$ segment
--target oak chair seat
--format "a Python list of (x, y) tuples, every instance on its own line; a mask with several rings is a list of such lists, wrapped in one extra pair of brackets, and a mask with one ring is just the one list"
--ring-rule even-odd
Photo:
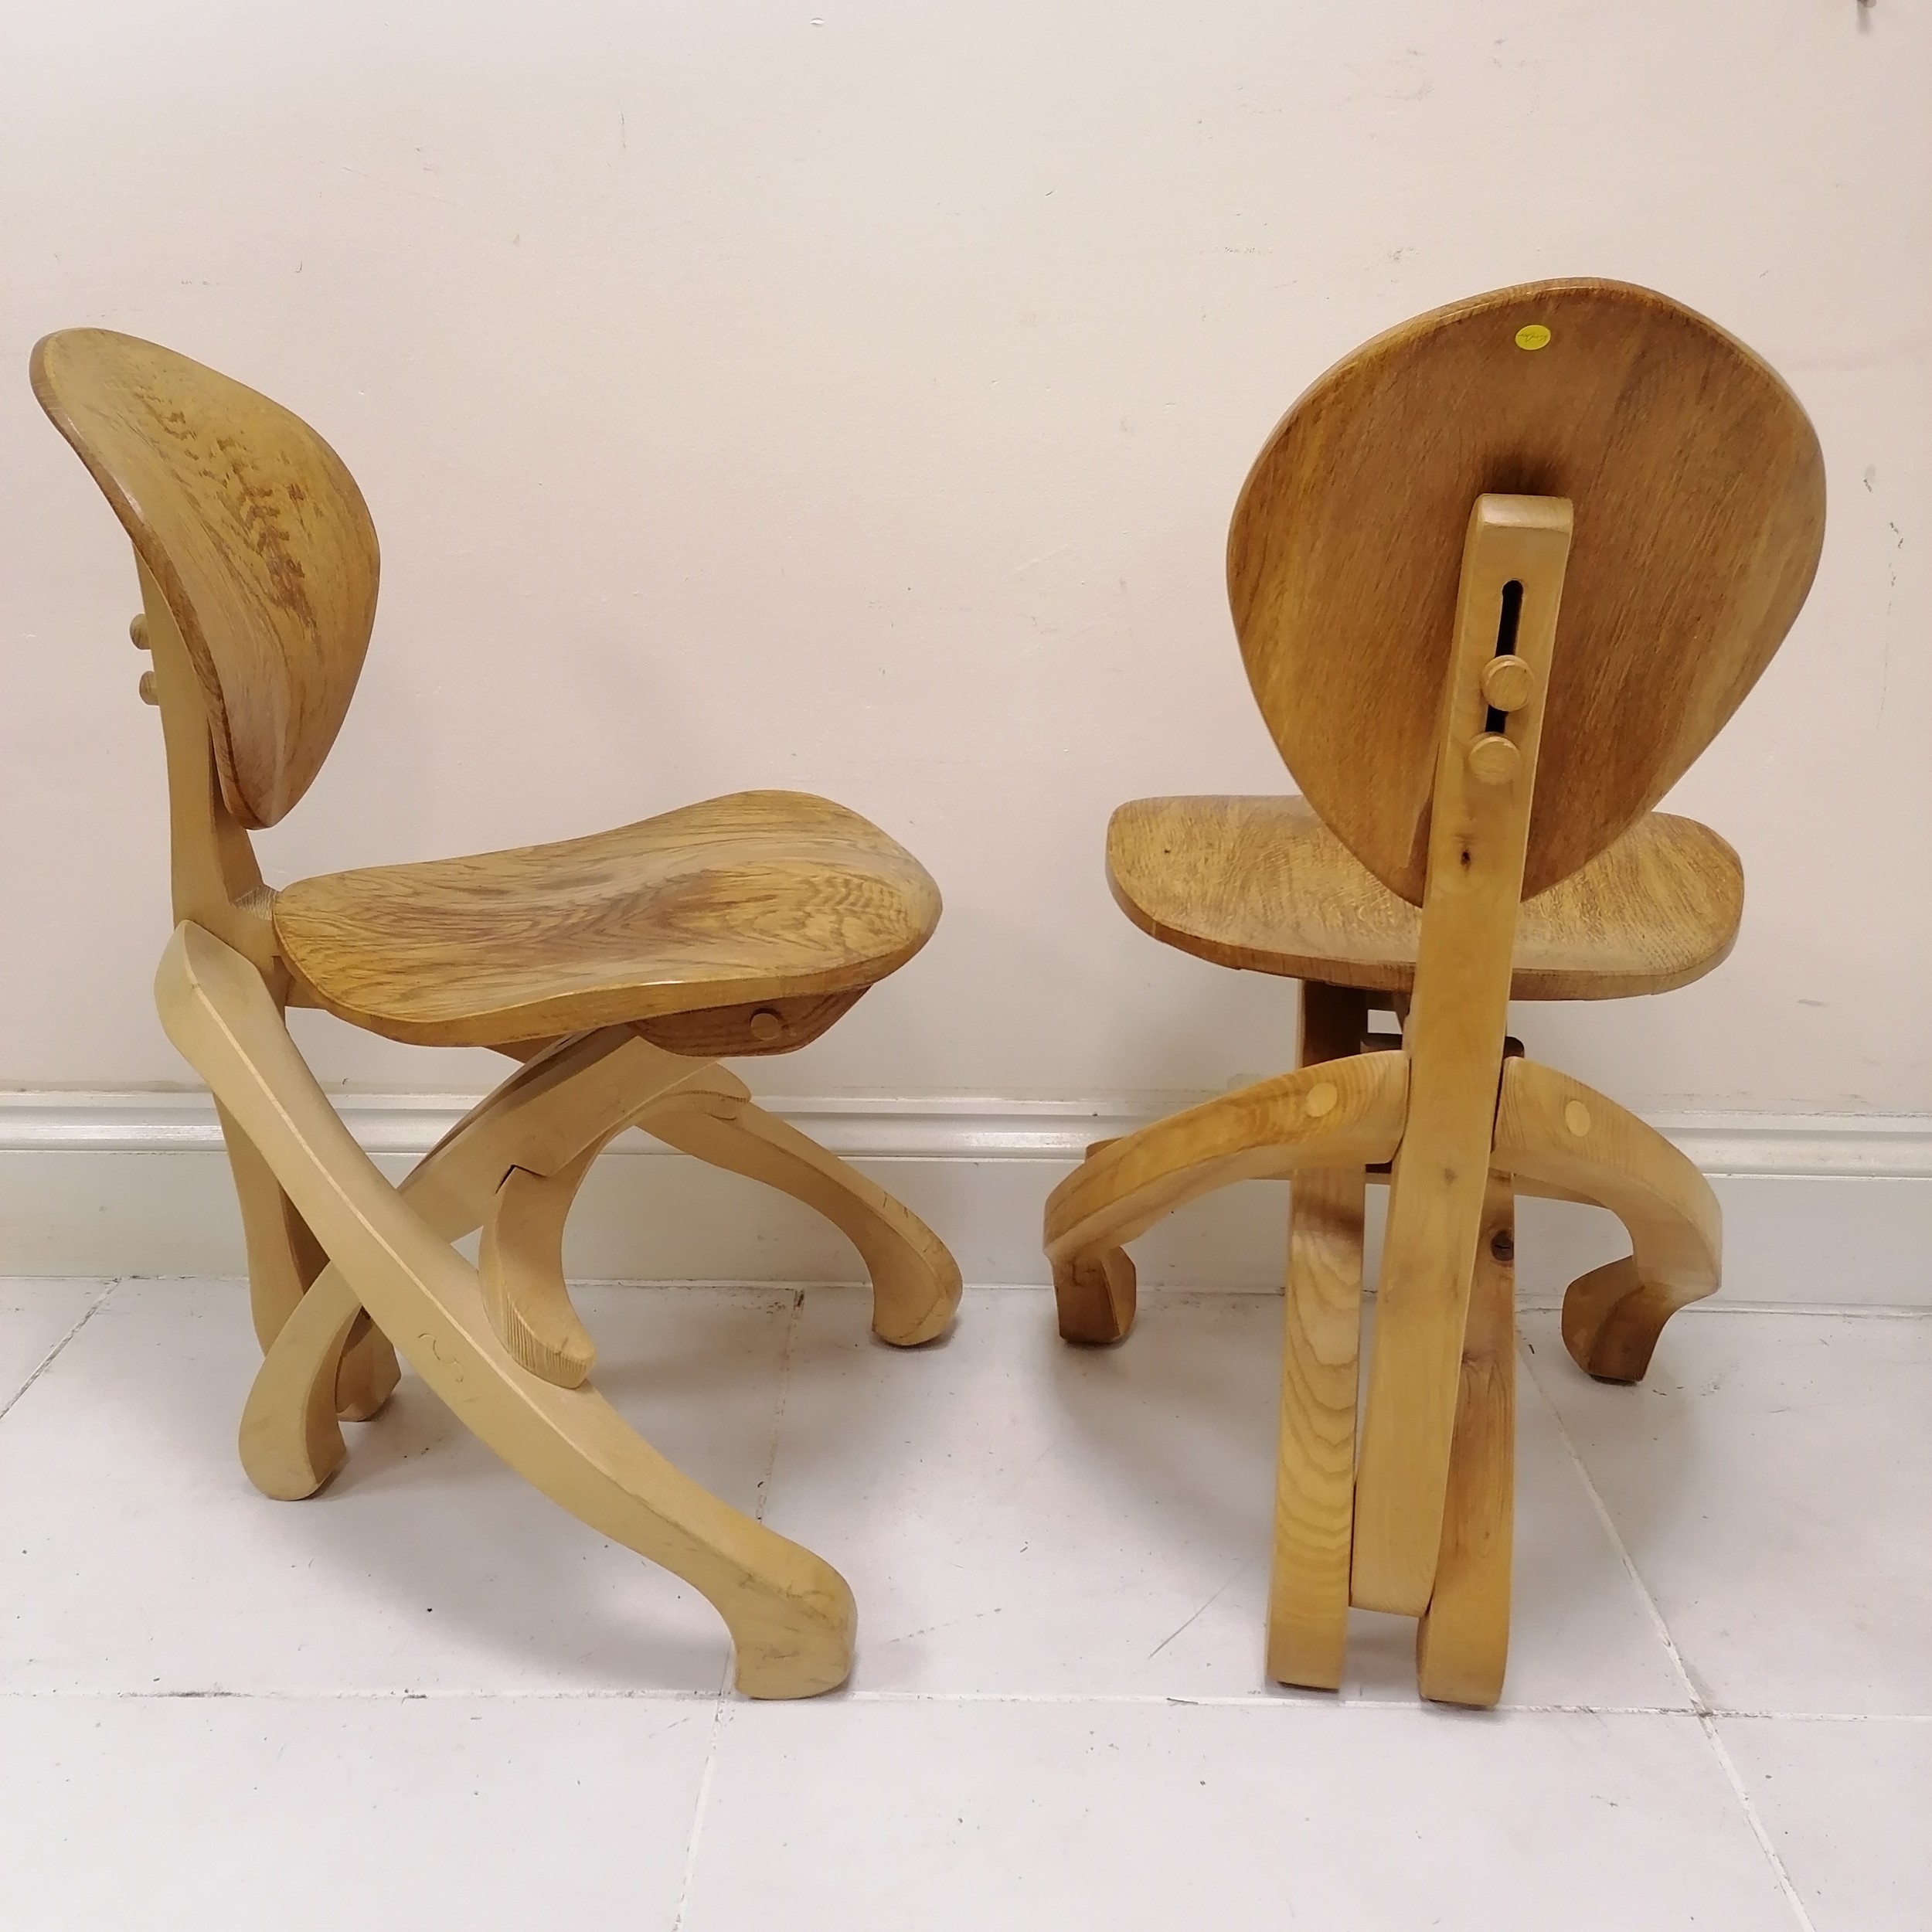
[[(1136, 926), (1162, 942), (1222, 965), (1376, 992), (1407, 994), (1413, 983), (1422, 912), (1381, 883), (1298, 796), (1143, 798), (1121, 806), (1109, 824), (1107, 872), (1115, 900)], [(1693, 820), (1651, 811), (1577, 872), (1522, 903), (1514, 942), (1510, 997), (1519, 1000), (1596, 1000), (1662, 992), (1689, 984), (1719, 964), (1731, 950), (1742, 917), (1743, 878), (1737, 855), (1719, 835)]]
[[(307, 879), (277, 896), (275, 934), (301, 996), (355, 1026), (412, 1044), (495, 1046), (670, 1015), (811, 998), (807, 1012), (773, 1010), (771, 1040), (798, 1045), (798, 1022), (835, 1018), (855, 996), (910, 960), (935, 929), (941, 899), (930, 876), (902, 846), (856, 812), (809, 794), (761, 790), (709, 800), (590, 837), (453, 859), (353, 870)], [(757, 1051), (755, 1036), (735, 1050)]]

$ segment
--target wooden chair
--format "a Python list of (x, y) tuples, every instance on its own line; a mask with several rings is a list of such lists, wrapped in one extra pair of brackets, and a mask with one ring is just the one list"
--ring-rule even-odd
[[(175, 930), (156, 981), (163, 1026), (215, 1094), (243, 1215), (255, 1325), (265, 1353), (240, 1428), (243, 1467), (264, 1494), (291, 1499), (314, 1494), (345, 1457), (339, 1418), (372, 1416), (398, 1379), (393, 1346), (492, 1450), (575, 1516), (687, 1580), (716, 1607), (735, 1641), (737, 1688), (753, 1697), (808, 1696), (847, 1676), (855, 1627), (852, 1593), (832, 1566), (701, 1489), (634, 1434), (585, 1380), (595, 1352), (564, 1287), (560, 1243), (573, 1194), (604, 1145), (628, 1125), (810, 1204), (852, 1239), (872, 1274), (876, 1332), (903, 1347), (941, 1334), (957, 1304), (960, 1274), (944, 1247), (915, 1216), (858, 1173), (760, 1107), (717, 1057), (788, 1052), (815, 1037), (925, 944), (940, 913), (938, 891), (912, 856), (864, 818), (822, 799), (781, 791), (738, 794), (563, 844), (312, 878), (278, 892), (264, 887), (247, 832), (279, 821), (308, 789), (335, 738), (358, 679), (375, 614), (378, 547), (363, 499), (340, 459), (303, 422), (264, 397), (177, 354), (122, 335), (80, 329), (46, 338), (32, 357), (34, 392), (103, 490), (134, 545), (143, 605), (132, 634), (154, 661), (141, 689), (161, 709), (169, 780)], [(500, 1049), (522, 1063), (396, 1188), (343, 1128), (284, 1027), (287, 1005), (314, 1005), (392, 1039)], [(481, 1227), (477, 1267), (451, 1243)]]
[[(1132, 1325), (1135, 1275), (1122, 1246), (1176, 1206), (1238, 1178), (1291, 1175), (1284, 1362), (1267, 1659), (1270, 1675), (1297, 1685), (1337, 1686), (1349, 1604), (1417, 1617), (1420, 1687), (1428, 1698), (1484, 1706), (1499, 1697), (1509, 1638), (1513, 1419), (1513, 1196), (1519, 1193), (1600, 1204), (1626, 1223), (1634, 1253), (1571, 1284), (1562, 1325), (1570, 1354), (1594, 1376), (1636, 1381), (1670, 1313), (1718, 1286), (1720, 1215), (1702, 1175), (1651, 1127), (1505, 1039), (1508, 1001), (1626, 998), (1685, 985), (1727, 956), (1743, 909), (1739, 861), (1712, 831), (1651, 809), (1721, 727), (1764, 668), (1809, 590), (1824, 529), (1822, 459), (1806, 416), (1772, 371), (1712, 323), (1644, 289), (1582, 280), (1505, 289), (1439, 310), (1376, 338), (1320, 379), (1274, 430), (1240, 495), (1228, 551), (1232, 612), (1251, 688), (1303, 797), (1158, 798), (1123, 806), (1108, 828), (1108, 877), (1128, 917), (1157, 938), (1215, 962), (1303, 980), (1298, 1068), (1097, 1147), (1049, 1198), (1045, 1222), (1063, 1337), (1114, 1342)], [(1356, 1443), (1365, 1185), (1391, 1187), (1366, 1399)], [(1395, 1012), (1400, 1036), (1367, 1030), (1374, 1011)]]

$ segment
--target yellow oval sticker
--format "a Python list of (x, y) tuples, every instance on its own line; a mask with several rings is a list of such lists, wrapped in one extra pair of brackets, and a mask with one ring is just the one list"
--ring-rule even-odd
[(1552, 338), (1552, 333), (1548, 327), (1539, 323), (1532, 323), (1520, 328), (1516, 332), (1514, 338), (1517, 346), (1526, 351), (1537, 351), (1547, 345)]

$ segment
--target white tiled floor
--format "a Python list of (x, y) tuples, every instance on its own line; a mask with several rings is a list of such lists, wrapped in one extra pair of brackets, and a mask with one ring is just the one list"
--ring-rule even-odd
[(242, 1478), (232, 1437), (256, 1352), (236, 1284), (0, 1284), (0, 1920), (31, 1927), (440, 1926), (668, 1928), (1230, 1927), (1768, 1928), (1876, 1932), (1932, 1926), (1932, 1859), (1921, 1823), (1932, 1789), (1932, 1318), (1692, 1310), (1672, 1325), (1643, 1388), (1600, 1387), (1573, 1370), (1546, 1314), (1525, 1317), (1515, 1637), (1504, 1709), (1477, 1716), (1417, 1705), (1406, 1622), (1359, 1614), (1340, 1699), (1270, 1690), (1260, 1668), (1279, 1304), (1261, 1297), (1155, 1295), (1121, 1349), (1063, 1349), (1042, 1291), (974, 1291), (951, 1341), (906, 1355), (869, 1342), (855, 1291), (586, 1290), (604, 1390), (694, 1475), (838, 1564), (861, 1604), (861, 1657), (848, 1691), (800, 1706), (721, 1699), (727, 1648), (703, 1602), (525, 1491), (410, 1379), (324, 1495), (301, 1506), (267, 1503)]

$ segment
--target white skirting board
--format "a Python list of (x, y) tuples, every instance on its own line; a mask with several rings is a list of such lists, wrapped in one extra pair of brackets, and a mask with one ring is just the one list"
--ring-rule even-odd
[[(1713, 1178), (1726, 1213), (1726, 1296), (1753, 1302), (1932, 1306), (1932, 1118), (1732, 1113), (1661, 1115), (1656, 1123)], [(203, 1094), (20, 1091), (0, 1096), (0, 1274), (18, 1275), (235, 1275), (243, 1270), (240, 1226), (212, 1105)], [(969, 1281), (1026, 1285), (1048, 1279), (1039, 1243), (1042, 1203), (1090, 1141), (1124, 1132), (1187, 1097), (1131, 1112), (1117, 1103), (921, 1097), (879, 1100), (794, 1099), (765, 1104), (896, 1192), (950, 1243)], [(711, 1170), (634, 1131), (616, 1141), (587, 1182), (570, 1226), (566, 1263), (573, 1278), (644, 1281), (845, 1281), (862, 1278), (857, 1254), (811, 1212), (758, 1185)], [(1281, 1183), (1247, 1182), (1192, 1206), (1134, 1244), (1142, 1281), (1150, 1285), (1264, 1291), (1279, 1288), (1287, 1195)], [(1606, 1213), (1560, 1204), (1526, 1202), (1519, 1211), (1519, 1290), (1526, 1303), (1549, 1301), (1573, 1275), (1626, 1250), (1618, 1226)], [(398, 1177), (468, 1106), (471, 1095), (350, 1094), (337, 1103), (357, 1138)]]

